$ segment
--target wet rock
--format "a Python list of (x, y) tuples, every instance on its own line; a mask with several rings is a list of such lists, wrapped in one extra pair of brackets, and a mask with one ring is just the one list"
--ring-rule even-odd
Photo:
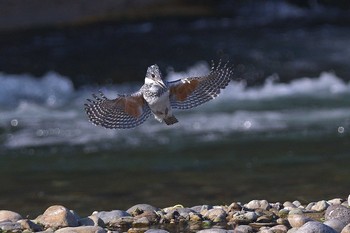
[(160, 209), (158, 208), (157, 208), (148, 204), (139, 204), (135, 205), (129, 208), (126, 212), (131, 215), (134, 216), (138, 215), (146, 211), (150, 212), (157, 211)]
[(299, 209), (294, 209), (289, 212), (288, 219), (289, 224), (294, 228), (297, 228), (302, 226), (306, 223), (312, 220), (304, 215), (302, 211)]
[(328, 220), (323, 223), (324, 224), (334, 229), (335, 231), (339, 232), (343, 231), (342, 230), (346, 225), (345, 223), (337, 219), (330, 219), (332, 220)]
[(326, 220), (337, 219), (345, 223), (345, 224), (349, 224), (350, 222), (350, 208), (346, 207), (342, 205), (332, 205), (328, 207), (325, 213), (325, 218)]
[(103, 211), (95, 213), (91, 216), (96, 216), (102, 220), (106, 225), (120, 218), (124, 217), (128, 217), (131, 215), (125, 211), (119, 210), (114, 210), (112, 211)]
[(336, 231), (330, 227), (326, 225), (316, 221), (310, 221), (306, 223), (297, 230), (296, 233), (336, 233)]
[(45, 226), (45, 228), (51, 227), (53, 228), (70, 227), (74, 227), (78, 226), (78, 221), (73, 213), (63, 206), (57, 205), (48, 208), (44, 213), (44, 214), (37, 217), (36, 220), (38, 223)]
[(253, 200), (251, 201), (245, 205), (244, 206), (249, 209), (253, 210), (258, 209), (262, 209), (267, 210), (271, 207), (270, 206), (267, 200)]
[(253, 233), (254, 231), (252, 227), (248, 225), (238, 225), (234, 230), (235, 233)]
[(22, 219), (22, 216), (19, 214), (15, 212), (6, 210), (0, 210), (0, 222), (16, 222), (21, 219)]
[(146, 233), (170, 233), (168, 231), (161, 229), (150, 229), (146, 231), (144, 232)]
[(57, 233), (106, 233), (106, 231), (102, 228), (98, 226), (82, 226), (78, 227), (68, 227), (60, 229), (54, 232)]
[(6, 222), (0, 222), (0, 232), (21, 232), (21, 227), (20, 223), (13, 222), (9, 222), (10, 221)]
[(89, 216), (85, 218), (82, 218), (78, 220), (79, 224), (79, 225), (84, 226), (96, 226), (105, 227), (105, 224), (103, 220), (101, 219), (96, 215), (91, 215), (93, 216)]
[(226, 213), (223, 209), (219, 208), (215, 208), (208, 210), (204, 216), (203, 217), (207, 219), (212, 221), (213, 222), (221, 222), (226, 220), (227, 213), (226, 215)]
[(346, 225), (342, 230), (341, 233), (350, 233), (350, 224)]
[(17, 221), (21, 226), (22, 229), (27, 230), (33, 231), (36, 232), (41, 231), (43, 230), (42, 226), (35, 223), (30, 220), (26, 219), (20, 219), (22, 220)]
[(321, 200), (323, 201), (318, 201), (316, 204), (311, 207), (311, 210), (319, 212), (326, 210), (329, 205), (325, 200)]

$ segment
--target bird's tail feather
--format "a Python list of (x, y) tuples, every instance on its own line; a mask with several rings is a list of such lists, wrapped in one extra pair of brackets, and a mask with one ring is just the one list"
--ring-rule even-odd
[(174, 124), (178, 122), (177, 118), (174, 116), (170, 116), (166, 118), (164, 118), (164, 122), (168, 125), (170, 125)]

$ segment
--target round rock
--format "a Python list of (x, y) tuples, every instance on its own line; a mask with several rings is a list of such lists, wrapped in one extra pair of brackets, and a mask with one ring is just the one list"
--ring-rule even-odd
[(337, 219), (330, 219), (332, 220), (328, 220), (324, 222), (324, 224), (332, 228), (338, 232), (341, 232), (342, 230), (346, 225), (345, 223)]
[(15, 212), (6, 210), (0, 210), (0, 222), (16, 222), (21, 219), (22, 219), (22, 216), (19, 214)]
[(318, 201), (316, 204), (311, 207), (311, 210), (318, 211), (316, 212), (321, 212), (325, 210), (326, 210), (329, 205), (325, 200), (321, 200), (323, 201)]
[(42, 225), (46, 227), (58, 228), (61, 227), (74, 227), (78, 226), (78, 221), (73, 213), (63, 206), (57, 205), (48, 208), (44, 213), (44, 214), (37, 217), (36, 221)]
[(342, 230), (341, 233), (350, 233), (350, 224), (346, 225)]
[(168, 231), (161, 229), (150, 229), (146, 231), (144, 232), (146, 233), (170, 233)]
[(103, 211), (95, 213), (91, 216), (96, 216), (102, 220), (106, 225), (118, 219), (123, 217), (127, 217), (131, 215), (125, 211), (119, 210), (114, 210), (112, 211)]
[(337, 233), (334, 229), (326, 225), (316, 221), (310, 221), (306, 223), (297, 230), (296, 233)]
[(78, 227), (68, 227), (60, 229), (54, 232), (57, 233), (106, 233), (106, 231), (102, 228), (98, 226), (82, 226)]
[(227, 215), (225, 211), (223, 209), (219, 208), (215, 208), (208, 210), (208, 211), (203, 217), (212, 221), (213, 222), (221, 222), (225, 220)]
[(328, 207), (325, 213), (325, 218), (326, 220), (337, 219), (345, 223), (345, 224), (349, 224), (350, 222), (350, 208), (346, 207), (342, 205), (332, 205)]
[(152, 212), (153, 211), (157, 211), (160, 209), (158, 208), (157, 208), (151, 205), (147, 204), (139, 204), (135, 205), (128, 209), (126, 212), (133, 216), (139, 215), (140, 214), (146, 211)]
[(238, 225), (234, 230), (235, 233), (253, 233), (254, 231), (252, 227), (248, 225)]
[(292, 209), (294, 210), (291, 210), (288, 216), (288, 221), (290, 225), (294, 228), (297, 228), (302, 226), (306, 223), (312, 220), (304, 215), (301, 210), (297, 209)]
[(253, 200), (251, 201), (245, 205), (246, 208), (255, 210), (256, 209), (262, 209), (267, 210), (271, 207), (270, 206), (267, 200)]
[(228, 233), (228, 231), (224, 229), (214, 228), (209, 228), (211, 229), (206, 229), (198, 231), (197, 233)]

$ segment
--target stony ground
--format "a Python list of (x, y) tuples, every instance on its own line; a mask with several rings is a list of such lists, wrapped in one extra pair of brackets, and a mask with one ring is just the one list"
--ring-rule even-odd
[(146, 204), (138, 204), (125, 211), (119, 210), (94, 212), (89, 216), (81, 218), (73, 211), (59, 205), (49, 207), (43, 214), (32, 220), (24, 218), (19, 214), (8, 210), (0, 210), (0, 232), (41, 232), (74, 233), (131, 232), (163, 233), (170, 232), (180, 232), (223, 233), (227, 232), (248, 233), (254, 232), (269, 233), (310, 233), (333, 233), (337, 232), (350, 233), (350, 194), (347, 201), (338, 197), (328, 201), (324, 200), (303, 205), (299, 201), (279, 203), (270, 203), (265, 200), (253, 200), (246, 204), (235, 202), (228, 206), (211, 206), (207, 205), (195, 206), (190, 208), (179, 205), (162, 209)]

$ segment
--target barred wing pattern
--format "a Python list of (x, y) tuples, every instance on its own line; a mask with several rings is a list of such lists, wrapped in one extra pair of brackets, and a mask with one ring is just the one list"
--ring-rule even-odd
[(181, 109), (189, 109), (195, 107), (211, 100), (218, 96), (221, 90), (225, 88), (233, 77), (233, 68), (227, 65), (229, 63), (222, 64), (220, 61), (216, 68), (213, 62), (210, 73), (206, 76), (202, 77), (192, 77), (178, 80), (168, 83), (170, 91), (170, 99), (172, 108)]
[(90, 102), (85, 104), (85, 109), (90, 121), (96, 125), (100, 125), (106, 128), (114, 129), (121, 128), (123, 129), (136, 127), (144, 122), (148, 118), (151, 113), (151, 111), (148, 105), (144, 99), (141, 92), (138, 92), (131, 95), (120, 95), (115, 99), (111, 100), (105, 97), (101, 91), (99, 97), (93, 94), (94, 100), (87, 99)]

